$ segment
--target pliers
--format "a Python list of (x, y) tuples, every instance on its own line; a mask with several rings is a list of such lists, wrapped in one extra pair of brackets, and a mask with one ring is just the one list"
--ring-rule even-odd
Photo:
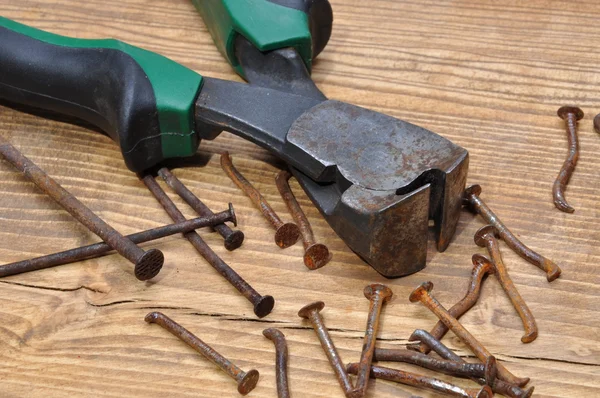
[(68, 38), (35, 29), (0, 17), (0, 98), (81, 118), (101, 128), (119, 144), (127, 167), (135, 172), (143, 172), (170, 158), (194, 155), (202, 139), (214, 139), (223, 131), (229, 131), (264, 147), (286, 162), (313, 202), (347, 245), (385, 277), (397, 277), (413, 273), (425, 267), (429, 219), (433, 219), (438, 251), (445, 250), (456, 229), (468, 170), (468, 152), (439, 135), (401, 120), (360, 107), (325, 98), (310, 77), (313, 59), (324, 49), (331, 35), (333, 16), (328, 0), (193, 0), (220, 50), (234, 68), (249, 84), (205, 77), (160, 55), (114, 40), (88, 40)]

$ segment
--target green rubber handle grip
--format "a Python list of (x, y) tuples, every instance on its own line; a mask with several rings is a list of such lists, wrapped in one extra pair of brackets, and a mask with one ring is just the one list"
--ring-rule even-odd
[(195, 6), (201, 15), (218, 48), (239, 75), (244, 76), (243, 71), (235, 55), (235, 40), (237, 35), (242, 35), (258, 49), (263, 52), (289, 47), (295, 48), (303, 60), (308, 70), (311, 71), (313, 59), (321, 52), (326, 45), (331, 35), (333, 16), (332, 10), (328, 0), (192, 0)]
[(141, 172), (168, 158), (193, 155), (199, 143), (198, 135), (194, 130), (194, 105), (202, 84), (202, 77), (193, 71), (162, 56), (113, 39), (91, 40), (69, 38), (49, 33), (0, 17), (0, 97), (10, 102), (28, 105), (77, 117), (98, 126), (119, 144), (127, 166), (135, 172)]

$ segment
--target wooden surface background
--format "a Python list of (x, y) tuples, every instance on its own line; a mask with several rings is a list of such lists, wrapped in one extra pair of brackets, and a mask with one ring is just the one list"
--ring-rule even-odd
[[(600, 26), (597, 22), (600, 2), (464, 0), (460, 1), (332, 0), (335, 16), (333, 37), (314, 66), (314, 79), (327, 96), (380, 111), (431, 129), (470, 151), (469, 183), (481, 183), (484, 199), (529, 246), (556, 261), (564, 269), (561, 278), (549, 285), (542, 272), (503, 247), (504, 258), (514, 280), (537, 319), (541, 335), (533, 344), (521, 344), (522, 324), (494, 277), (487, 280), (479, 303), (462, 321), (516, 376), (530, 376), (538, 397), (590, 397), (600, 395), (600, 230), (600, 137), (592, 129), (592, 117), (600, 111)], [(414, 328), (430, 329), (437, 320), (424, 306), (409, 303), (408, 295), (420, 282), (432, 280), (436, 298), (449, 307), (463, 296), (471, 269), (471, 254), (485, 252), (473, 243), (473, 233), (484, 224), (480, 218), (463, 212), (453, 243), (445, 253), (437, 253), (430, 242), (428, 266), (423, 272), (402, 279), (386, 280), (357, 258), (333, 232), (295, 183), (294, 187), (320, 241), (333, 251), (333, 262), (312, 273), (303, 266), (301, 244), (282, 251), (273, 244), (273, 231), (247, 198), (221, 172), (217, 154), (229, 149), (237, 166), (257, 186), (280, 213), (290, 219), (272, 180), (282, 164), (262, 149), (227, 133), (215, 140), (201, 144), (200, 154), (206, 165), (173, 171), (214, 210), (225, 209), (228, 202), (234, 202), (246, 240), (241, 250), (226, 252), (218, 235), (200, 232), (217, 253), (262, 293), (274, 295), (277, 305), (270, 316), (258, 321), (248, 303), (204, 261), (180, 235), (154, 243), (168, 258), (160, 276), (145, 284), (135, 280), (130, 263), (116, 255), (0, 280), (0, 397), (237, 396), (234, 382), (170, 334), (142, 320), (147, 312), (160, 309), (245, 369), (258, 368), (262, 377), (252, 397), (275, 397), (274, 346), (260, 334), (267, 327), (278, 327), (287, 335), (290, 352), (290, 384), (294, 397), (343, 397), (341, 391), (311, 328), (296, 315), (299, 308), (313, 300), (325, 301), (324, 318), (345, 362), (356, 361), (360, 356), (368, 303), (361, 292), (367, 283), (382, 282), (392, 287), (396, 297), (385, 307), (378, 345), (382, 347), (403, 347)], [(114, 142), (84, 125), (48, 119), (0, 106), (0, 133), (112, 225), (126, 234), (171, 222), (169, 218), (134, 174), (126, 169)], [(190, 0), (19, 0), (0, 0), (0, 15), (53, 32), (83, 38), (114, 37), (163, 54), (207, 76), (239, 80), (217, 50)], [(0, 168), (0, 262), (5, 263), (58, 251), (98, 240), (2, 160)], [(566, 196), (577, 212), (563, 214), (551, 204), (551, 185), (566, 155), (567, 143), (562, 121), (555, 114), (559, 106), (574, 103), (587, 112), (580, 124), (581, 157)], [(436, 396), (424, 391), (377, 380), (371, 383), (368, 397)], [(468, 359), (473, 355), (450, 332), (444, 341)], [(195, 214), (172, 195), (189, 218)]]

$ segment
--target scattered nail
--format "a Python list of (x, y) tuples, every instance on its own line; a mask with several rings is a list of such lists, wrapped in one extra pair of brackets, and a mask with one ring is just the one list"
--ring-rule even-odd
[(577, 121), (582, 119), (584, 115), (583, 111), (579, 108), (574, 106), (562, 106), (557, 112), (558, 116), (567, 122), (567, 130), (569, 150), (568, 155), (553, 185), (553, 191), (554, 203), (557, 208), (563, 212), (574, 213), (574, 208), (568, 204), (564, 196), (564, 192), (569, 181), (573, 173), (579, 157), (579, 147), (577, 133)]
[(288, 349), (285, 336), (282, 332), (274, 328), (271, 328), (263, 330), (263, 335), (274, 343), (276, 350), (276, 382), (278, 394), (278, 398), (288, 398), (290, 397), (287, 372), (288, 362)]

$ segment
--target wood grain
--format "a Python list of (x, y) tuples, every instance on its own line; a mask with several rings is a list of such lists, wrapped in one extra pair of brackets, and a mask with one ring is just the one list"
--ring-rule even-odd
[[(577, 3), (545, 0), (519, 1), (464, 0), (460, 1), (332, 0), (335, 14), (334, 35), (314, 66), (314, 79), (327, 96), (384, 112), (433, 130), (470, 150), (469, 182), (483, 185), (482, 197), (524, 242), (561, 265), (563, 276), (549, 285), (542, 272), (503, 247), (504, 259), (519, 290), (536, 317), (541, 334), (533, 344), (521, 344), (522, 324), (494, 277), (485, 282), (480, 301), (461, 321), (517, 376), (530, 376), (538, 397), (600, 396), (600, 182), (600, 137), (592, 130), (592, 119), (600, 109), (600, 27), (597, 22), (600, 4), (593, 1)], [(278, 327), (286, 334), (290, 348), (290, 385), (294, 397), (343, 397), (311, 327), (295, 315), (300, 307), (316, 299), (325, 301), (324, 317), (345, 362), (359, 359), (368, 304), (361, 292), (367, 283), (382, 282), (392, 287), (396, 297), (385, 307), (378, 344), (382, 347), (403, 347), (414, 328), (431, 328), (437, 320), (423, 306), (408, 303), (408, 295), (421, 281), (432, 280), (436, 297), (448, 308), (463, 296), (471, 270), (471, 254), (485, 252), (473, 243), (473, 234), (484, 222), (465, 211), (452, 244), (445, 253), (437, 253), (430, 243), (426, 270), (403, 279), (385, 280), (355, 256), (334, 233), (294, 182), (293, 187), (314, 227), (316, 237), (330, 247), (334, 260), (324, 268), (310, 272), (303, 266), (301, 244), (282, 251), (273, 244), (273, 231), (247, 198), (222, 174), (216, 154), (229, 149), (238, 168), (258, 187), (278, 212), (290, 219), (272, 178), (283, 165), (262, 149), (226, 133), (214, 141), (202, 143), (199, 153), (203, 166), (178, 169), (173, 172), (215, 211), (233, 201), (247, 239), (240, 251), (226, 252), (218, 235), (200, 231), (216, 252), (261, 292), (277, 298), (274, 313), (257, 321), (250, 305), (205, 262), (181, 236), (167, 238), (152, 246), (164, 251), (167, 261), (160, 276), (144, 284), (134, 279), (132, 265), (115, 255), (0, 280), (0, 397), (132, 397), (237, 396), (234, 382), (158, 326), (142, 322), (146, 313), (160, 309), (245, 369), (258, 368), (262, 377), (252, 397), (275, 397), (273, 344), (260, 334), (265, 327)], [(87, 126), (63, 119), (51, 120), (3, 106), (0, 110), (0, 133), (118, 230), (128, 234), (170, 222), (169, 218), (134, 175), (125, 168), (116, 144)], [(84, 38), (114, 37), (163, 54), (207, 76), (240, 81), (218, 52), (202, 21), (189, 0), (55, 0), (0, 0), (0, 15), (56, 33)], [(0, 164), (0, 261), (6, 263), (98, 241), (5, 162)], [(587, 112), (580, 124), (581, 158), (566, 194), (576, 213), (563, 214), (552, 206), (551, 186), (567, 151), (566, 135), (555, 110), (573, 102)], [(373, 382), (367, 397), (404, 396), (434, 394), (382, 381)], [(468, 359), (473, 356), (450, 332), (444, 341)], [(188, 218), (195, 214), (171, 194)]]

